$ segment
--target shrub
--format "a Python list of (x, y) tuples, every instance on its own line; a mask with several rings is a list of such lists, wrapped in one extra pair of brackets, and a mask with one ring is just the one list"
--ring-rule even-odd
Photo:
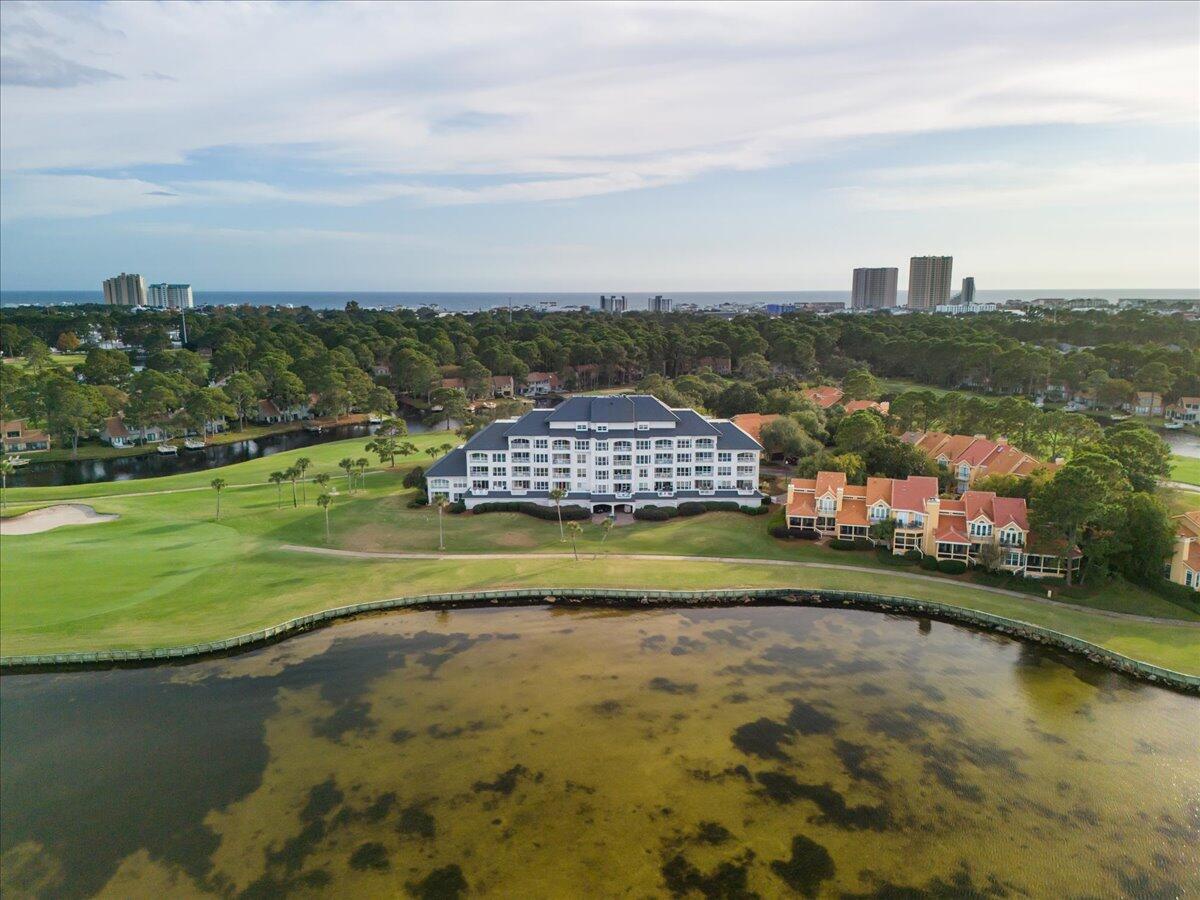
[(772, 537), (783, 539), (792, 537), (792, 531), (786, 524), (776, 524), (769, 527), (769, 532)]
[(446, 512), (453, 514), (462, 514), (466, 509), (465, 503), (461, 500), (450, 503), (446, 508)]
[(743, 505), (738, 507), (742, 513), (753, 516), (758, 516), (767, 514), (770, 510), (770, 507), (766, 505), (752, 506), (745, 506)]
[(858, 537), (853, 539), (854, 549), (864, 551), (873, 549), (874, 544), (867, 538)]
[(687, 501), (679, 504), (677, 511), (680, 516), (688, 517), (703, 514), (706, 510), (704, 503), (692, 501)]
[(817, 530), (809, 528), (805, 528), (794, 532), (794, 536), (800, 539), (809, 540), (818, 540), (821, 536)]
[(739, 503), (735, 501), (724, 501), (708, 500), (710, 501), (703, 501), (704, 508), (709, 511), (737, 511), (741, 508)]
[(885, 547), (877, 547), (877, 556), (880, 562), (886, 565), (901, 566), (909, 565), (912, 562), (904, 556), (895, 554)]
[(677, 510), (671, 507), (646, 506), (636, 509), (634, 513), (634, 518), (643, 521), (665, 521), (678, 515)]
[(923, 556), (920, 560), (919, 564), (922, 569), (934, 571), (938, 570), (938, 561), (932, 556)]
[(844, 551), (848, 551), (860, 549), (856, 541), (852, 540), (834, 539), (829, 542), (830, 549)]
[(937, 566), (939, 571), (946, 574), (957, 575), (963, 574), (967, 569), (967, 563), (960, 560), (949, 559), (940, 561)]
[(428, 505), (427, 498), (424, 494), (419, 494), (407, 503), (407, 508), (412, 509), (417, 509), (422, 508)]
[(409, 488), (414, 488), (419, 487), (424, 489), (425, 485), (424, 469), (420, 466), (416, 466), (405, 474), (402, 482), (404, 487)]
[(919, 561), (924, 558), (922, 552), (914, 548), (910, 548), (903, 553), (903, 558), (909, 561)]
[[(540, 519), (558, 521), (558, 510), (553, 506), (543, 506), (529, 502), (517, 501), (492, 501), (476, 505), (471, 511), (480, 514), (495, 512), (520, 512)], [(581, 506), (575, 505), (564, 505), (561, 510), (563, 521), (589, 519), (591, 514), (589, 510)]]

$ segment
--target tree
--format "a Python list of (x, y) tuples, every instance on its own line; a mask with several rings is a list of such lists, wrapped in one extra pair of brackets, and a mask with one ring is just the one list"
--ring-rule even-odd
[(381, 414), (391, 414), (397, 409), (397, 403), (395, 397), (388, 388), (376, 385), (370, 389), (367, 395), (365, 404), (369, 412)]
[[(600, 544), (602, 548), (604, 544), (615, 525), (614, 519), (610, 516), (605, 518), (601, 524), (602, 535)], [(594, 555), (594, 560), (598, 554), (598, 550)]]
[(274, 471), (268, 476), (268, 480), (277, 486), (277, 508), (281, 508), (282, 503), (281, 486), (284, 481), (287, 480), (287, 474), (282, 471)]
[(572, 521), (567, 524), (567, 532), (569, 533), (575, 561), (579, 560), (577, 545), (577, 540), (582, 531), (582, 527), (578, 521)]
[(882, 385), (870, 372), (864, 369), (857, 369), (847, 373), (843, 380), (843, 389), (846, 397), (852, 400), (867, 400), (876, 398), (882, 390)]
[(761, 353), (750, 353), (741, 358), (738, 365), (738, 373), (741, 378), (751, 381), (756, 381), (767, 378), (771, 372), (770, 364)]
[(246, 418), (257, 412), (259, 400), (263, 398), (265, 389), (261, 377), (244, 372), (234, 372), (227, 380), (224, 387), (225, 393), (239, 420), (239, 430), (244, 430)]
[(416, 454), (419, 449), (416, 444), (409, 441), (405, 441), (398, 444), (396, 451), (397, 455), (404, 457), (410, 456)]
[(452, 421), (463, 421), (467, 416), (469, 411), (466, 394), (462, 390), (447, 388), (440, 388), (432, 392), (431, 399), (431, 413), (428, 422), (431, 427), (444, 423), (445, 429), (450, 430)]
[(122, 351), (93, 348), (88, 350), (84, 361), (79, 371), (87, 382), (94, 385), (109, 385), (115, 387), (124, 387), (132, 375), (132, 367), (127, 354)]
[(565, 535), (563, 529), (563, 524), (561, 510), (561, 501), (566, 495), (566, 491), (560, 487), (556, 486), (549, 491), (549, 497), (554, 503), (557, 510), (558, 522), (560, 530), (560, 542), (565, 541)]
[(320, 487), (324, 493), (328, 493), (331, 480), (331, 476), (325, 472), (321, 472), (316, 474), (313, 478), (314, 483)]
[(330, 543), (330, 524), (329, 511), (332, 504), (333, 498), (330, 493), (322, 493), (316, 500), (317, 505), (323, 509), (325, 518), (325, 530), (326, 542)]
[(848, 450), (864, 453), (884, 438), (886, 433), (881, 418), (874, 411), (860, 410), (843, 418), (837, 427), (835, 442), (839, 449)]
[(365, 479), (365, 475), (369, 465), (369, 459), (362, 457), (355, 460), (355, 467), (358, 473), (360, 486), (365, 490), (366, 486)]
[(56, 347), (60, 352), (67, 353), (74, 353), (80, 346), (80, 341), (76, 334), (72, 331), (64, 331), (58, 335), (56, 342)]
[(760, 431), (760, 440), (764, 448), (770, 455), (795, 460), (802, 456), (816, 452), (820, 449), (820, 444), (809, 435), (794, 418), (783, 416), (763, 425)]
[(6, 501), (7, 477), (15, 471), (15, 468), (10, 460), (6, 457), (0, 455), (0, 509), (4, 509)]
[(1173, 376), (1169, 367), (1161, 361), (1156, 361), (1147, 364), (1138, 370), (1134, 376), (1133, 383), (1138, 389), (1150, 391), (1165, 395), (1170, 393), (1174, 380)]
[(296, 488), (297, 482), (301, 474), (300, 470), (294, 465), (285, 470), (285, 476), (291, 483), (292, 487), (293, 507), (298, 507), (298, 501)]
[(1032, 514), (1034, 531), (1057, 534), (1065, 539), (1067, 552), (1082, 544), (1086, 528), (1104, 519), (1108, 491), (1103, 481), (1091, 468), (1070, 463), (1060, 470), (1036, 493)]
[(353, 492), (352, 474), (354, 467), (354, 462), (350, 457), (345, 457), (340, 460), (338, 464), (346, 473), (347, 481), (347, 489), (348, 493)]
[(462, 366), (461, 375), (465, 385), (467, 396), (474, 400), (483, 397), (490, 397), (492, 392), (492, 372), (477, 359), (472, 358)]
[(882, 439), (875, 442), (865, 451), (864, 460), (868, 472), (873, 475), (901, 479), (914, 475), (933, 476), (937, 474), (937, 464), (916, 446), (907, 443), (892, 435), (885, 435)]
[(439, 535), (439, 551), (445, 551), (443, 517), (445, 510), (449, 505), (449, 500), (445, 495), (439, 493), (434, 496), (432, 503), (437, 509), (438, 513)]
[(215, 387), (205, 387), (192, 390), (184, 399), (184, 409), (185, 415), (192, 429), (200, 432), (205, 443), (208, 436), (210, 423), (224, 419), (235, 414), (235, 409), (222, 389)]
[(723, 390), (716, 398), (714, 404), (714, 409), (717, 415), (728, 418), (741, 413), (754, 412), (761, 412), (765, 404), (765, 400), (762, 394), (754, 387), (746, 383), (735, 382)]
[(1163, 561), (1170, 557), (1174, 546), (1175, 532), (1168, 509), (1159, 498), (1151, 494), (1139, 491), (1132, 494), (1125, 503), (1120, 556), (1118, 562), (1122, 573), (1133, 581), (1152, 585), (1162, 580)]
[(881, 520), (870, 525), (868, 529), (869, 537), (877, 543), (890, 547), (896, 526), (895, 520), (889, 517)]
[(1105, 452), (1120, 464), (1133, 489), (1137, 491), (1150, 492), (1155, 489), (1159, 481), (1168, 479), (1171, 471), (1171, 454), (1169, 446), (1154, 432), (1140, 422), (1126, 421), (1113, 426), (1106, 430), (1102, 446)]
[(26, 370), (35, 375), (39, 374), (53, 364), (49, 347), (42, 341), (36, 338), (27, 341), (24, 348), (25, 364)]
[[(295, 465), (299, 478), (302, 479), (312, 464), (311, 458), (305, 457), (301, 457), (296, 460)], [(306, 503), (306, 489), (303, 480), (301, 480), (302, 501)]]
[(219, 522), (220, 514), (220, 502), (221, 492), (226, 488), (228, 483), (225, 479), (219, 477), (211, 480), (210, 485), (216, 493), (216, 518)]
[(48, 374), (46, 385), (43, 389), (47, 404), (46, 422), (49, 430), (62, 440), (71, 442), (73, 459), (77, 454), (79, 436), (97, 427), (110, 412), (108, 405), (100, 391), (95, 386), (79, 383), (72, 379)]
[(395, 457), (399, 449), (399, 442), (393, 437), (377, 435), (364, 446), (366, 450), (377, 454), (381, 465), (386, 461), (392, 468), (395, 464)]
[(1109, 407), (1118, 407), (1130, 401), (1135, 393), (1134, 385), (1125, 379), (1115, 378), (1103, 382), (1096, 392), (1097, 401), (1102, 405)]

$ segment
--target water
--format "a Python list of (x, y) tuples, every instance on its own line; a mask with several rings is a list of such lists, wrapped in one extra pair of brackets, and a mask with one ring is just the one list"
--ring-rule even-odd
[[(181, 448), (176, 455), (166, 455), (155, 452), (133, 456), (88, 460), (67, 460), (36, 462), (36, 455), (30, 456), (30, 464), (15, 470), (7, 482), (13, 487), (38, 487), (141, 479), (211, 469), (326, 442), (366, 436), (374, 432), (378, 426), (361, 424), (336, 426), (318, 433), (299, 430), (269, 435), (257, 439), (209, 446), (202, 450), (188, 450)], [(413, 423), (409, 429), (412, 434), (425, 430), (419, 423)]]
[(1073, 657), (964, 628), (867, 612), (792, 608), (626, 611), (547, 608), (404, 613), (367, 618), (311, 633), (250, 654), (174, 668), (12, 676), (0, 679), (0, 890), (6, 897), (151, 896), (457, 896), (559, 897), (624, 896), (901, 896), (1167, 897), (1200, 895), (1200, 701), (1120, 677)]
[[(648, 297), (658, 294), (672, 298), (677, 304), (690, 303), (705, 307), (727, 302), (743, 304), (792, 303), (827, 301), (849, 303), (849, 290), (743, 291), (674, 292), (661, 290), (629, 291), (603, 289), (595, 292), (387, 292), (303, 291), (194, 291), (195, 305), (287, 305), (317, 308), (341, 308), (352, 299), (367, 307), (417, 307), (433, 305), (452, 311), (472, 311), (513, 305), (540, 308), (541, 304), (553, 302), (559, 307), (584, 305), (598, 308), (600, 293), (625, 294), (631, 310), (646, 310)], [(978, 290), (976, 297), (981, 302), (999, 302), (1010, 299), (1030, 300), (1047, 297), (1100, 297), (1115, 300), (1124, 298), (1195, 299), (1200, 295), (1195, 289), (1050, 289)], [(0, 291), (0, 306), (19, 304), (103, 303), (102, 293), (97, 290), (7, 291)], [(898, 296), (903, 306), (907, 291), (899, 291)]]
[(1158, 432), (1170, 447), (1173, 454), (1186, 457), (1200, 458), (1200, 437), (1186, 430), (1178, 431), (1164, 431)]

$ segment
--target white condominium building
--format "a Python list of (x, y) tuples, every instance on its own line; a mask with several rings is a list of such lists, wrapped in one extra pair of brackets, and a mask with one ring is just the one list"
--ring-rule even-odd
[(143, 306), (147, 304), (147, 294), (145, 280), (140, 274), (122, 274), (103, 280), (104, 303), (110, 305)]
[(442, 494), (452, 501), (462, 500), (468, 509), (480, 503), (517, 500), (551, 506), (550, 491), (557, 488), (566, 492), (563, 504), (587, 506), (594, 512), (628, 511), (647, 506), (675, 506), (684, 501), (727, 500), (758, 506), (763, 496), (758, 489), (760, 444), (731, 421), (704, 417), (692, 409), (672, 409), (649, 395), (575, 396), (554, 409), (536, 409), (518, 418), (495, 421), (437, 462), (426, 473), (429, 498)]
[(172, 284), (162, 283), (150, 285), (149, 292), (149, 305), (156, 307), (179, 309), (188, 309), (193, 307), (193, 298), (191, 284)]
[(910, 263), (907, 302), (908, 308), (930, 310), (949, 301), (951, 290), (951, 279), (953, 258), (949, 256), (925, 256), (911, 258)]

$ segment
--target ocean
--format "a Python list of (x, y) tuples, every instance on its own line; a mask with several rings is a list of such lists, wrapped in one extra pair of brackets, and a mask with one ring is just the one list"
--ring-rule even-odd
[[(509, 306), (542, 308), (590, 306), (598, 308), (600, 292), (461, 292), (283, 291), (197, 291), (193, 293), (196, 306), (242, 305), (341, 308), (352, 299), (364, 307), (407, 308), (434, 306), (453, 311), (475, 311)], [(850, 291), (824, 290), (751, 292), (743, 291), (671, 292), (615, 291), (627, 297), (630, 311), (646, 310), (648, 298), (657, 294), (670, 298), (676, 303), (712, 307), (727, 302), (742, 304), (783, 304), (827, 301), (848, 304)], [(1142, 298), (1183, 300), (1200, 298), (1200, 291), (1183, 289), (1060, 289), (978, 290), (976, 296), (977, 302), (1000, 302), (1011, 299), (1066, 298), (1086, 297), (1111, 299)], [(0, 306), (103, 303), (103, 296), (100, 290), (66, 290), (32, 291), (0, 290)], [(898, 294), (901, 303), (905, 302), (905, 291)]]

